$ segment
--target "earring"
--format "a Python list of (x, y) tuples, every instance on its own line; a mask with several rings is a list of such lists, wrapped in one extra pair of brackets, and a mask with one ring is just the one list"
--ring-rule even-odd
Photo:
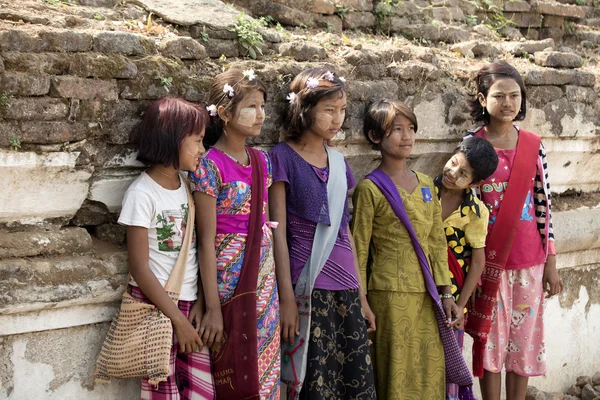
[(486, 113), (486, 109), (484, 108), (482, 108), (482, 114), (485, 115)]

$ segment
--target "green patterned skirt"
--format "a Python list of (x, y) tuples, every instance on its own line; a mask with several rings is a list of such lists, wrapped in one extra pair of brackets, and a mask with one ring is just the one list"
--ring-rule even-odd
[(444, 353), (431, 297), (426, 293), (408, 293), (370, 290), (368, 294), (368, 302), (376, 317), (376, 332), (372, 335), (373, 347), (371, 352), (374, 362), (376, 384), (378, 400), (436, 400), (445, 398), (445, 368)]

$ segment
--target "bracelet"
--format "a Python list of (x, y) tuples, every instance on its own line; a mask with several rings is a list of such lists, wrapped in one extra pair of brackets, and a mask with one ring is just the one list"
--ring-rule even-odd
[(454, 297), (453, 295), (448, 293), (443, 293), (445, 294), (441, 294), (443, 295), (441, 296), (443, 300), (448, 299), (453, 299), (451, 300), (456, 301), (455, 295)]

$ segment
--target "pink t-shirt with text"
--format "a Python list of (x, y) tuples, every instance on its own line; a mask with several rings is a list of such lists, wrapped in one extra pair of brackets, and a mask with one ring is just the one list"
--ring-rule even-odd
[[(523, 206), (516, 236), (505, 268), (509, 270), (522, 269), (545, 263), (546, 257), (541, 236), (538, 230), (535, 215), (534, 192), (535, 179), (532, 179), (530, 188)], [(497, 169), (490, 177), (486, 179), (481, 187), (482, 200), (490, 212), (490, 218), (488, 228), (488, 236), (494, 226), (507, 187), (517, 149), (506, 150), (496, 149), (499, 161)]]

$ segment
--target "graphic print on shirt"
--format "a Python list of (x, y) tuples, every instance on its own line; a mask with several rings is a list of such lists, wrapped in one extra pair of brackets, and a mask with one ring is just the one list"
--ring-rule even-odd
[[(158, 224), (156, 230), (157, 234), (158, 248), (159, 251), (170, 252), (179, 252), (181, 248), (183, 237), (184, 237), (187, 223), (188, 211), (188, 204), (181, 204), (181, 208), (172, 210), (162, 210), (162, 214), (157, 214), (157, 218)], [(192, 238), (192, 242), (193, 244), (196, 238)]]
[[(525, 221), (534, 221), (534, 205), (532, 193), (533, 192), (529, 191), (526, 198), (522, 211), (520, 220)], [(492, 192), (501, 193), (500, 200), (503, 200), (504, 192), (508, 186), (508, 182), (503, 182), (496, 184), (492, 178), (492, 183), (482, 185), (481, 190), (485, 193), (490, 193)], [(498, 208), (500, 204), (498, 200), (494, 200), (493, 204), (489, 203), (485, 204), (490, 212), (490, 217), (489, 224), (494, 224), (496, 221), (497, 215), (493, 215), (494, 208)]]

